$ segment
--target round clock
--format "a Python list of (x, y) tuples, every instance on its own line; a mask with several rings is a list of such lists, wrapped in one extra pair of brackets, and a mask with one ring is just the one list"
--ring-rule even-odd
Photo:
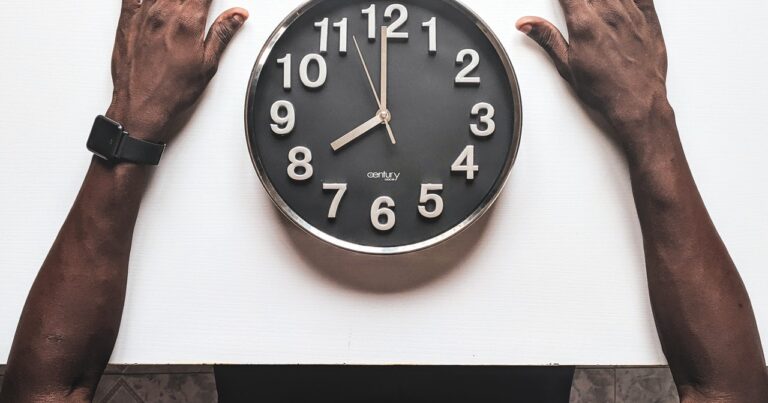
[(471, 225), (491, 206), (501, 192), (517, 154), (521, 129), (520, 95), (514, 71), (501, 43), (478, 16), (454, 0), (402, 0), (396, 3), (349, 0), (313, 0), (297, 9), (275, 30), (259, 56), (249, 84), (245, 109), (247, 140), (254, 165), (265, 188), (279, 209), (302, 229), (338, 247), (362, 253), (395, 254), (421, 250), (445, 240)]

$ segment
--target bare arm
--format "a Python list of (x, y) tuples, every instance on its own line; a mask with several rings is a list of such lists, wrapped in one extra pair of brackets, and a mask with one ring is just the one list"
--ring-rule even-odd
[(652, 0), (560, 0), (566, 14), (570, 44), (552, 24), (538, 17), (526, 17), (517, 22), (518, 28), (540, 44), (552, 58), (560, 74), (569, 82), (583, 102), (604, 118), (612, 129), (612, 134), (625, 153), (629, 163), (635, 200), (643, 234), (650, 296), (660, 339), (683, 402), (748, 402), (768, 401), (768, 380), (762, 347), (749, 297), (736, 268), (710, 219), (687, 163), (676, 127), (675, 117), (666, 95), (667, 56), (661, 29)]
[[(90, 401), (111, 354), (119, 329), (124, 300), (133, 229), (150, 173), (150, 168), (131, 164), (112, 164), (94, 157), (75, 202), (31, 289), (19, 323), (6, 370), (0, 402), (81, 402)], [(114, 97), (106, 116), (122, 123), (133, 137), (156, 142), (168, 142), (172, 137), (180, 116), (197, 100), (215, 73), (220, 56), (234, 34), (248, 16), (244, 9), (229, 9), (217, 19), (206, 39), (203, 32), (211, 0), (189, 0), (184, 3), (168, 0), (143, 1), (124, 0), (113, 57)]]

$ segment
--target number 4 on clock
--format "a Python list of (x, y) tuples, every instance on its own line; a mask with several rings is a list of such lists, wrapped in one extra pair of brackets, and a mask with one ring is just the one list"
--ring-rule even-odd
[(468, 145), (462, 152), (452, 165), (451, 168), (452, 172), (466, 172), (466, 180), (474, 180), (476, 172), (479, 172), (479, 166), (474, 164), (474, 146)]

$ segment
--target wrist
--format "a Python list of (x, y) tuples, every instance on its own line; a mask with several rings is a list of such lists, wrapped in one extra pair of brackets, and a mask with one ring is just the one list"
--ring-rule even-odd
[(646, 118), (633, 121), (614, 124), (614, 128), (621, 139), (624, 151), (631, 168), (638, 168), (642, 169), (677, 157), (683, 152), (676, 123), (674, 111), (669, 103), (664, 99), (652, 107)]
[(156, 143), (164, 143), (161, 135), (162, 129), (161, 125), (156, 123), (160, 119), (155, 119), (137, 114), (133, 114), (126, 111), (117, 104), (113, 102), (108, 109), (104, 116), (117, 122), (123, 126), (123, 128), (131, 137)]

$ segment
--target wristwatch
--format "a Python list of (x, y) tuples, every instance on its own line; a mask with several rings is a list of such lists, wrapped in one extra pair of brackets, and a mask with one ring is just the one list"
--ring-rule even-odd
[(165, 144), (154, 143), (131, 137), (128, 132), (126, 132), (121, 124), (104, 116), (100, 115), (95, 119), (93, 127), (87, 142), (87, 149), (99, 157), (110, 162), (128, 162), (143, 165), (158, 165), (165, 148)]

